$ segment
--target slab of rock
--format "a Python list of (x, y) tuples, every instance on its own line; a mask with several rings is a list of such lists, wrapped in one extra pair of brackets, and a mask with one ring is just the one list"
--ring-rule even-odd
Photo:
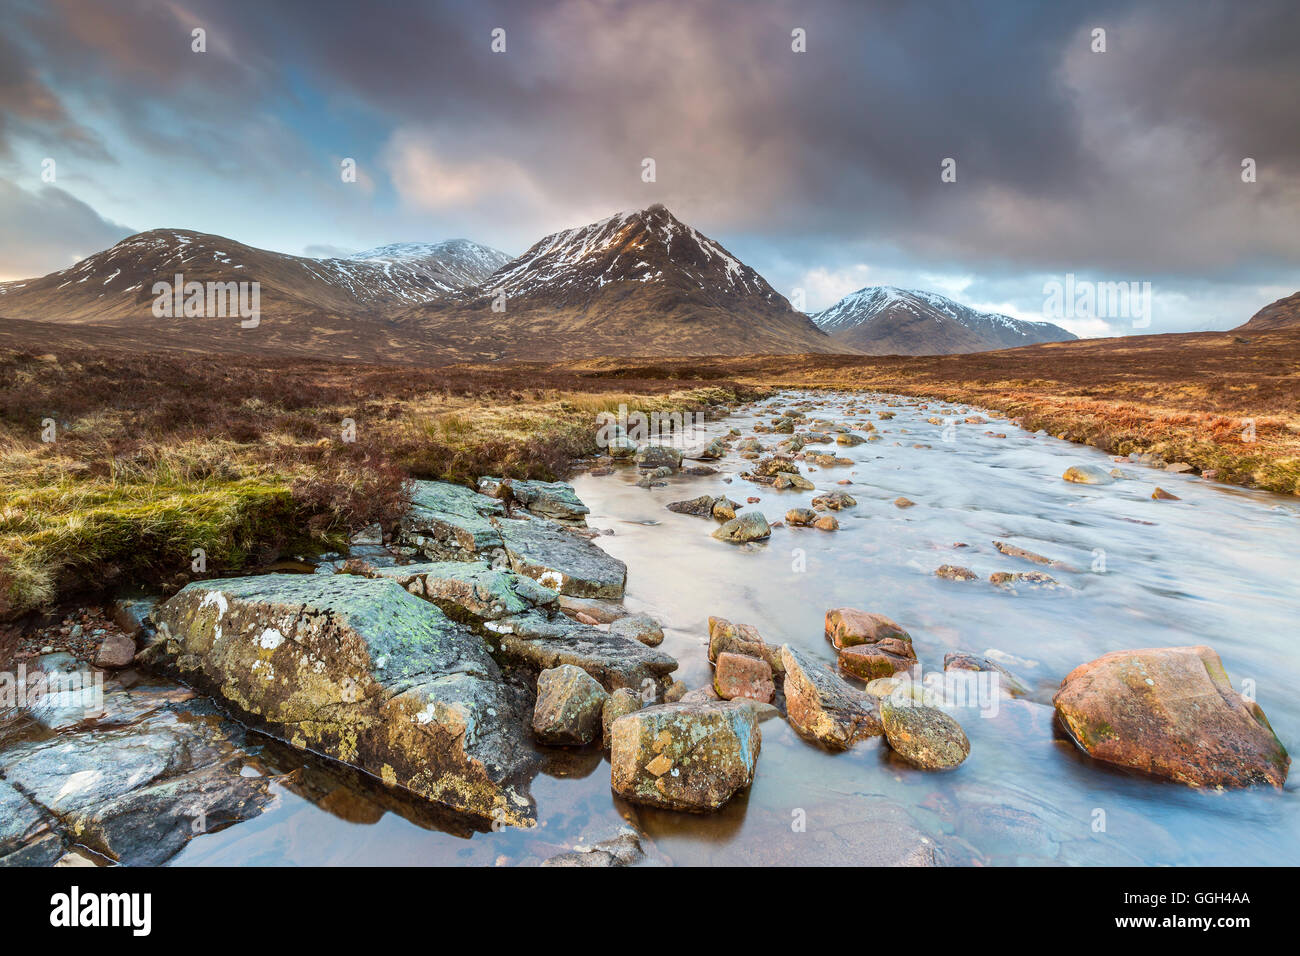
[(771, 534), (771, 529), (765, 517), (761, 512), (751, 511), (742, 514), (726, 522), (711, 535), (715, 538), (732, 543), (742, 543), (767, 539)]
[(501, 520), (497, 525), (512, 570), (564, 595), (620, 600), (623, 596), (626, 579), (626, 564), (609, 555), (589, 540), (549, 522), (538, 520), (517, 521)]
[(774, 476), (773, 487), (779, 490), (791, 488), (798, 490), (815, 490), (815, 484), (797, 473), (783, 473)]
[(504, 512), (501, 502), (458, 485), (435, 481), (414, 481), (411, 506), (400, 522), (398, 538), (400, 542), (416, 548), (432, 560), (477, 560), (500, 553), (502, 546), (501, 535), (490, 519)]
[[(578, 497), (572, 486), (566, 483), (511, 479), (510, 484), (513, 495), (529, 512), (552, 520), (584, 525), (590, 510)], [(500, 498), (502, 493), (501, 479), (492, 477), (481, 477), (478, 483), (479, 492), (494, 498)]]
[(141, 701), (117, 701), (115, 697), (136, 696), (118, 686), (105, 691), (105, 713), (113, 716), (103, 725), (17, 745), (0, 755), (0, 857), (0, 865), (52, 865), (69, 845), (81, 844), (121, 864), (154, 866), (166, 863), (198, 835), (259, 815), (275, 801), (270, 792), (271, 776), (243, 776), (240, 771), (249, 754), (244, 748), (244, 729), (221, 716), (209, 702), (193, 700), (193, 695), (160, 693), (152, 697), (153, 706), (139, 707)]
[(970, 743), (959, 723), (940, 709), (891, 694), (880, 699), (880, 710), (885, 736), (891, 748), (908, 762), (923, 769), (948, 769), (962, 763), (970, 753)]
[(551, 618), (534, 612), (485, 624), (487, 630), (494, 635), (494, 649), (505, 663), (522, 666), (538, 672), (567, 663), (582, 668), (599, 682), (609, 692), (623, 686), (655, 698), (668, 685), (668, 677), (678, 666), (676, 659), (661, 651), (646, 646), (638, 641), (575, 622), (563, 616)]
[(715, 505), (720, 499), (710, 495), (703, 495), (696, 498), (669, 503), (666, 509), (678, 513), (701, 517), (712, 517)]
[(664, 636), (662, 628), (659, 623), (647, 615), (629, 615), (610, 624), (609, 633), (634, 640), (650, 647), (657, 647), (663, 642)]
[(1066, 481), (1076, 483), (1100, 485), (1107, 485), (1113, 483), (1115, 479), (1108, 471), (1098, 466), (1089, 464), (1070, 466), (1061, 477)]
[(630, 829), (626, 829), (616, 837), (588, 846), (582, 846), (547, 859), (540, 865), (544, 867), (615, 867), (632, 866), (644, 859), (645, 854), (637, 834)]
[(601, 624), (609, 624), (628, 615), (628, 611), (622, 604), (612, 601), (580, 598), (569, 595), (560, 595), (558, 602), (560, 609), (571, 617), (582, 614)]
[(910, 641), (893, 638), (884, 638), (877, 642), (846, 647), (838, 651), (838, 663), (841, 669), (858, 678), (865, 681), (911, 671), (917, 662)]
[(763, 659), (724, 651), (717, 659), (714, 677), (714, 688), (719, 697), (726, 700), (745, 698), (770, 704), (775, 694), (775, 687), (771, 666)]
[(1257, 703), (1234, 691), (1219, 656), (1208, 646), (1188, 646), (1111, 652), (1068, 673), (1053, 700), (1059, 719), (1074, 740), (1091, 757), (1195, 786), (1240, 787), (1266, 782), (1280, 788), (1286, 779), (1290, 758)]
[(537, 694), (532, 723), (535, 736), (544, 743), (554, 745), (585, 745), (593, 742), (602, 731), (602, 712), (610, 696), (597, 681), (580, 668), (567, 664), (555, 668), (543, 670), (537, 679)]
[(784, 688), (789, 723), (801, 735), (834, 750), (846, 750), (859, 740), (882, 734), (883, 730), (874, 700), (846, 683), (828, 669), (804, 653), (783, 645), (781, 651), (785, 673)]
[(754, 711), (743, 704), (730, 702), (680, 703), (651, 706), (620, 718), (611, 726), (611, 786), (615, 793), (632, 802), (676, 810), (706, 812), (722, 807), (735, 793), (751, 785), (761, 744), (761, 735)]
[(391, 580), (347, 575), (271, 575), (193, 582), (156, 610), (157, 640), (141, 654), (146, 662), (169, 669), (191, 685), (222, 699), (243, 721), (285, 741), (361, 769), (389, 784), (483, 820), (527, 827), (536, 819), (525, 781), (533, 763), (523, 732), (526, 701), (506, 683), (481, 638)]
[(455, 620), (493, 620), (525, 612), (533, 608), (554, 605), (558, 600), (558, 593), (541, 585), (529, 577), (493, 567), (485, 562), (445, 561), (372, 569), (368, 576), (394, 579), (409, 592), (435, 604)]

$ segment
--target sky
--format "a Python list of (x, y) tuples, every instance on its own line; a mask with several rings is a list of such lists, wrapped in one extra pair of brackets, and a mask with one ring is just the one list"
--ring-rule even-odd
[[(658, 202), (729, 249), (810, 312), (868, 284), (928, 289), (980, 308), (1055, 322), (1083, 336), (1230, 328), (1300, 286), (1300, 10), (1295, 0), (1115, 2), (720, 0), (386, 3), (217, 0), (0, 0), (0, 280), (46, 274), (146, 228), (175, 227), (220, 234), (257, 247), (320, 257), (395, 242), (467, 237), (516, 255), (546, 234)], [(1078, 290), (1135, 282), (1131, 303), (1064, 304), (1051, 285)], [(355, 181), (344, 179), (344, 160), (355, 161)]]

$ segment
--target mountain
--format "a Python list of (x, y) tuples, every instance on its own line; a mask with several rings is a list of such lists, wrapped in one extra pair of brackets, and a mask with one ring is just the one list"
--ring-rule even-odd
[(676, 218), (660, 204), (547, 236), (473, 288), (407, 311), (401, 321), (468, 338), (479, 352), (493, 358), (525, 358), (545, 356), (747, 354), (843, 351), (804, 314), (797, 311), (756, 272), (714, 241)]
[(1255, 332), (1294, 328), (1300, 328), (1300, 291), (1290, 296), (1278, 300), (1261, 309), (1250, 320), (1232, 330)]
[(435, 243), (408, 242), (388, 244), (348, 256), (349, 260), (386, 262), (435, 276), (445, 284), (458, 288), (476, 286), (511, 259), (503, 252), (466, 239), (453, 239)]
[(884, 286), (875, 286), (858, 290), (812, 318), (841, 347), (878, 355), (890, 354), (913, 355), (948, 354), (988, 351), (1046, 342), (1074, 340), (1077, 336), (1051, 323), (1020, 320), (996, 313), (981, 312), (935, 293)]
[(312, 259), (258, 249), (218, 236), (185, 230), (159, 229), (136, 234), (61, 271), (36, 279), (0, 283), (0, 316), (56, 322), (119, 322), (123, 320), (152, 322), (153, 284), (182, 274), (185, 282), (258, 280), (262, 312), (270, 316), (291, 316), (322, 312), (358, 312), (406, 306), (451, 294), (480, 280), (508, 259), (505, 254), (465, 240), (434, 244), (399, 244), (347, 258)]

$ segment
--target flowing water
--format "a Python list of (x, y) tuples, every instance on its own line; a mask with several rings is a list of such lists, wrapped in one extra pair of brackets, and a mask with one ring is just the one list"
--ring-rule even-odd
[[(950, 710), (971, 738), (971, 756), (956, 770), (936, 774), (910, 768), (877, 738), (835, 755), (804, 741), (779, 717), (764, 721), (755, 784), (715, 815), (698, 816), (634, 807), (612, 797), (607, 757), (589, 751), (564, 757), (533, 783), (541, 824), (534, 830), (473, 833), (356, 781), (344, 785), (320, 769), (319, 781), (282, 789), (279, 804), (261, 817), (191, 842), (177, 864), (333, 864), (528, 863), (610, 836), (626, 819), (646, 834), (651, 861), (677, 863), (881, 863), (931, 859), (954, 864), (1294, 864), (1300, 860), (1300, 822), (1295, 789), (1206, 792), (1107, 767), (1083, 754), (1055, 728), (1049, 697), (1066, 672), (1111, 650), (1204, 643), (1218, 651), (1236, 687), (1253, 691), (1285, 746), (1300, 746), (1300, 588), (1295, 584), (1300, 543), (1300, 502), (1124, 463), (1125, 479), (1104, 487), (1067, 483), (1059, 476), (1073, 463), (1115, 467), (1108, 456), (991, 418), (988, 425), (932, 425), (929, 416), (964, 417), (971, 410), (899, 398), (785, 394), (704, 429), (709, 437), (770, 420), (776, 409), (812, 399), (806, 414), (861, 428), (874, 420), (881, 439), (854, 447), (809, 445), (854, 460), (851, 466), (803, 470), (819, 491), (847, 490), (859, 504), (838, 513), (839, 531), (778, 527), (767, 542), (737, 547), (711, 539), (714, 521), (666, 511), (667, 503), (704, 494), (762, 498), (754, 506), (774, 522), (818, 492), (778, 491), (739, 478), (749, 464), (731, 454), (711, 477), (674, 476), (665, 487), (640, 489), (633, 466), (573, 481), (594, 526), (615, 532), (596, 540), (628, 565), (627, 605), (665, 623), (665, 650), (682, 662), (677, 675), (692, 688), (708, 684), (707, 619), (711, 614), (754, 625), (770, 643), (789, 642), (834, 666), (834, 650), (822, 635), (825, 610), (845, 606), (885, 613), (910, 631), (922, 667), (937, 672), (949, 650), (996, 658), (1034, 689), (1029, 698)], [(1001, 590), (987, 582), (990, 572), (1038, 570), (1037, 566), (996, 552), (996, 538), (1078, 568), (1050, 572), (1065, 588)], [(953, 582), (932, 574), (942, 564), (967, 565), (979, 579)], [(1156, 483), (1182, 500), (1152, 501)], [(888, 422), (864, 414), (867, 407), (896, 412)], [(892, 502), (901, 495), (917, 503), (903, 510)], [(785, 436), (762, 434), (766, 446)]]

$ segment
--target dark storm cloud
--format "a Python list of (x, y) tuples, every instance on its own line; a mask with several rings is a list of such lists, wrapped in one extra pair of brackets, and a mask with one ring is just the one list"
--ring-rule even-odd
[(78, 259), (112, 245), (134, 231), (122, 225), (105, 220), (87, 205), (60, 189), (49, 185), (31, 193), (0, 179), (0, 222), (5, 224), (0, 233), (0, 280), (40, 275), (70, 265)]
[[(319, 186), (302, 171), (358, 155), (374, 189), (371, 207), (341, 212), (339, 235), (304, 234), (298, 247), (378, 240), (360, 227), (384, 222), (394, 239), (436, 222), (434, 235), (468, 234), (519, 252), (541, 233), (658, 200), (780, 277), (886, 261), (892, 268), (973, 273), (999, 283), (1022, 275), (1092, 270), (1157, 281), (1291, 282), (1300, 259), (1300, 107), (1300, 8), (1292, 0), (1062, 3), (1022, 2), (612, 2), (420, 4), (185, 2), (59, 0), (51, 5), (22, 4), (10, 22), (33, 72), (0, 74), (0, 90), (32, 90), (28, 111), (5, 104), (0, 135), (20, 121), (78, 122), (71, 102), (123, 139), (193, 169), (194, 189), (222, 190), (231, 203), (248, 202), (248, 181), (282, 193), (283, 209), (250, 208), (250, 216), (292, 217)], [(188, 32), (197, 24), (208, 30), (208, 55), (191, 54)], [(1242, 184), (1239, 165), (1246, 156), (1258, 162), (1259, 182)], [(958, 182), (940, 182), (940, 160), (957, 159)], [(791, 52), (791, 29), (807, 30), (807, 53)], [(491, 53), (490, 32), (506, 29), (507, 53)], [(644, 157), (657, 161), (657, 183), (639, 180)], [(1106, 30), (1107, 52), (1091, 51), (1092, 29)]]

